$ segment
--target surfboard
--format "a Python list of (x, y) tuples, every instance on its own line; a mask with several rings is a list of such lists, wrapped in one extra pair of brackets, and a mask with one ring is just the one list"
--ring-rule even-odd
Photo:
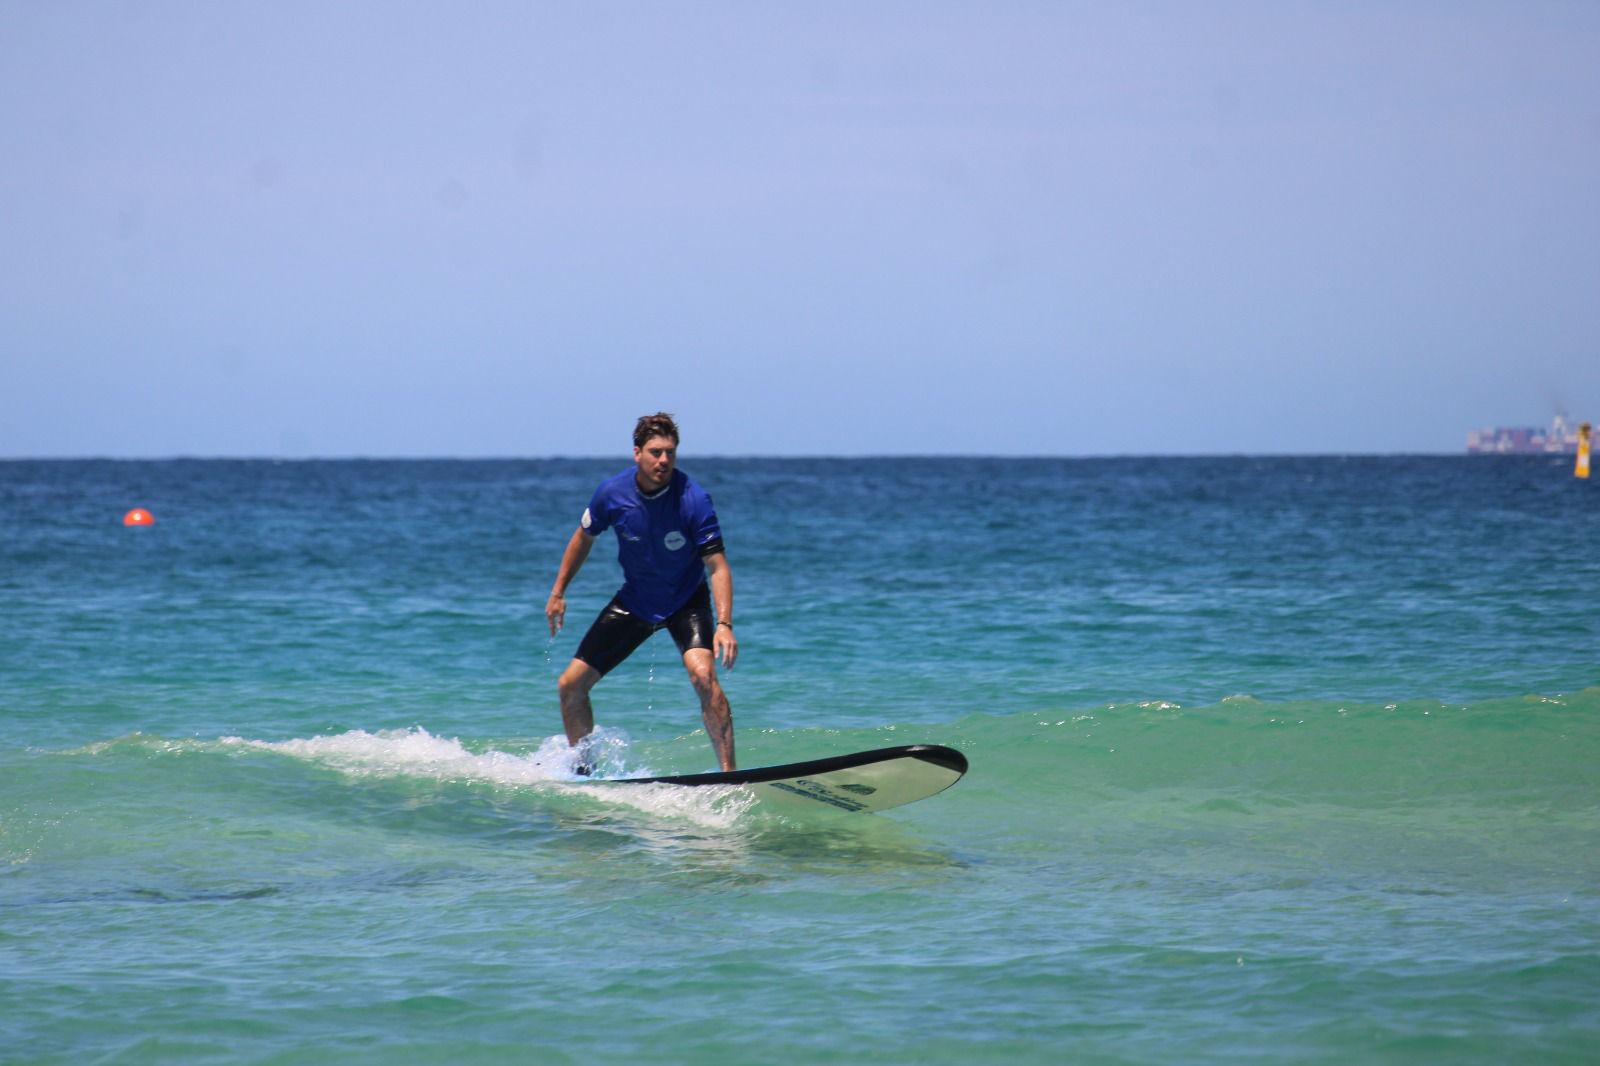
[(932, 796), (955, 784), (969, 768), (963, 753), (945, 746), (919, 744), (886, 748), (826, 758), (745, 770), (638, 778), (616, 778), (594, 782), (621, 785), (662, 784), (680, 786), (744, 786), (755, 792), (760, 800), (785, 806), (835, 810), (855, 813), (882, 811)]

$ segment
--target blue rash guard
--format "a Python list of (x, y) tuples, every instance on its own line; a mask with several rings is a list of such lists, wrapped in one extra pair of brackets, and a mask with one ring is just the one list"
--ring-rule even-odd
[(635, 466), (600, 483), (582, 517), (582, 529), (593, 537), (615, 527), (618, 543), (618, 557), (625, 579), (617, 598), (629, 612), (651, 623), (662, 623), (684, 605), (705, 580), (703, 557), (724, 550), (719, 525), (709, 494), (680, 470), (675, 470), (668, 486), (647, 497), (637, 486)]

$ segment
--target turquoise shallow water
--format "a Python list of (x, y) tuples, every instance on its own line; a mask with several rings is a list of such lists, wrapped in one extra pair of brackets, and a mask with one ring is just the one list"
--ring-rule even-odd
[[(608, 545), (579, 578), (569, 631), (551, 642), (541, 612), (560, 549), (595, 482), (624, 462), (0, 462), (0, 714), (0, 1062), (1105, 1062), (1590, 1062), (1600, 1038), (1600, 563), (1594, 549), (1600, 490), (1570, 477), (1570, 460), (1433, 458), (1144, 460), (704, 460), (683, 462), (715, 495), (735, 567), (742, 659), (728, 679), (744, 766), (920, 740), (955, 745), (973, 760), (968, 779), (938, 798), (876, 818), (777, 816), (736, 793), (595, 789), (570, 780), (556, 734), (552, 678), (618, 580)], [(596, 690), (614, 770), (689, 771), (712, 766), (687, 685), (663, 636)], [(156, 513), (155, 528), (122, 529), (121, 512), (138, 504)]]

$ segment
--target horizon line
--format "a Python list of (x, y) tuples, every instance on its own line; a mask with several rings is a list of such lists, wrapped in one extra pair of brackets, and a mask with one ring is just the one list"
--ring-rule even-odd
[[(1203, 452), (1007, 453), (952, 452), (768, 453), (693, 453), (681, 461), (838, 461), (927, 459), (1045, 461), (1120, 460), (1277, 459), (1421, 458), (1482, 457), (1501, 455), (1556, 458), (1571, 456), (1569, 452), (1475, 453), (1462, 449), (1458, 451), (1353, 451), (1261, 452), (1231, 451)], [(412, 454), (377, 455), (361, 453), (290, 456), (262, 454), (200, 454), (132, 455), (92, 454), (0, 456), (1, 462), (260, 462), (283, 463), (346, 462), (520, 462), (628, 460), (627, 451), (600, 454), (486, 455)]]

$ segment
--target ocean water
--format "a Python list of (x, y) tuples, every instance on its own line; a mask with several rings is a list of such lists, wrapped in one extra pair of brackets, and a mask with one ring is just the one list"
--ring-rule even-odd
[[(541, 612), (561, 549), (595, 483), (627, 459), (465, 462), (1, 462), (0, 490), (0, 1063), (1575, 1063), (1600, 1058), (1600, 486), (1572, 478), (1570, 459), (1461, 457), (1028, 460), (924, 458), (841, 460), (696, 459), (682, 462), (715, 496), (735, 576), (741, 659), (726, 679), (745, 767), (915, 741), (960, 747), (973, 770), (948, 793), (880, 816), (775, 814), (737, 791), (596, 787), (571, 778), (553, 680), (619, 579), (609, 540), (573, 586), (569, 628), (552, 641)], [(712, 769), (693, 695), (663, 634), (595, 690), (609, 773)], [(120, 525), (134, 505), (155, 513), (150, 529)]]

